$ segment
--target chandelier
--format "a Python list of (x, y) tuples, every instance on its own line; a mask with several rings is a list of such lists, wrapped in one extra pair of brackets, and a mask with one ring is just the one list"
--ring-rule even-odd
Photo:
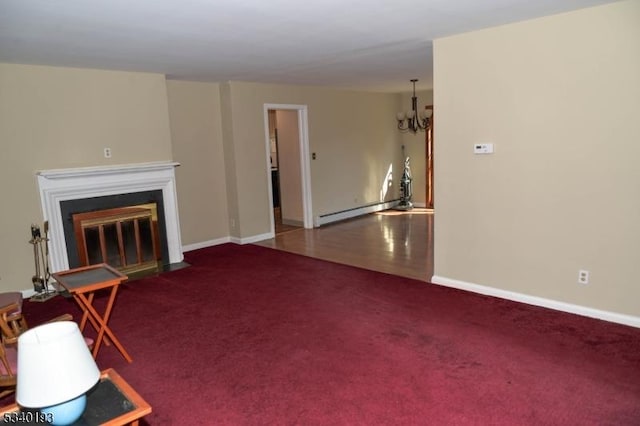
[(428, 111), (424, 110), (418, 112), (417, 109), (418, 101), (416, 96), (415, 85), (418, 79), (409, 80), (413, 83), (412, 110), (407, 112), (400, 112), (397, 114), (398, 128), (401, 132), (406, 132), (410, 131), (416, 133), (419, 131), (424, 131), (429, 128), (430, 122)]

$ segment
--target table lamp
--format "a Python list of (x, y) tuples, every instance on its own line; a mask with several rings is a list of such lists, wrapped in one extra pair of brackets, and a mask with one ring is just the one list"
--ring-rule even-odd
[(99, 381), (100, 372), (76, 323), (69, 321), (58, 321), (35, 327), (23, 333), (18, 339), (18, 365), (16, 395), (16, 401), (21, 407), (40, 410), (53, 425), (68, 425), (77, 420), (83, 413), (86, 406), (86, 392)]

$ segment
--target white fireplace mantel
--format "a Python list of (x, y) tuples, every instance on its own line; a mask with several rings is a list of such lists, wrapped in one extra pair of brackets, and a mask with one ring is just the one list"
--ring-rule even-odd
[(172, 170), (180, 164), (176, 162), (150, 162), (148, 163), (141, 163), (125, 164), (109, 166), (100, 166), (76, 168), (60, 169), (42, 170), (35, 173), (38, 175), (50, 179), (66, 179), (79, 178), (91, 176), (116, 175), (126, 173), (141, 173), (162, 170)]
[(162, 190), (169, 257), (170, 264), (183, 261), (175, 181), (175, 168), (180, 163), (172, 162), (151, 162), (145, 163), (63, 169), (44, 170), (36, 172), (40, 193), (44, 219), (49, 222), (49, 243), (50, 265), (52, 272), (56, 272), (69, 269), (69, 264), (60, 205), (61, 201), (157, 190)]

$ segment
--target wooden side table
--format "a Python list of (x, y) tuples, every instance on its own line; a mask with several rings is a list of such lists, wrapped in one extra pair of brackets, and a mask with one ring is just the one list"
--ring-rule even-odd
[[(101, 425), (112, 426), (129, 425), (138, 426), (140, 418), (152, 412), (151, 406), (113, 369), (107, 369), (101, 373), (100, 381), (87, 394), (87, 405), (82, 417), (75, 422), (72, 426), (94, 426)], [(16, 404), (0, 408), (0, 423), (5, 424), (40, 425), (49, 424), (44, 416), (37, 411), (23, 410)]]
[[(55, 273), (51, 276), (64, 288), (70, 293), (83, 311), (83, 316), (78, 328), (83, 332), (88, 319), (98, 334), (91, 354), (96, 357), (104, 338), (105, 334), (128, 362), (133, 362), (131, 357), (114, 334), (107, 324), (112, 310), (119, 285), (128, 279), (128, 277), (109, 265), (103, 264), (92, 265)], [(93, 306), (94, 295), (96, 291), (102, 289), (111, 289), (109, 299), (103, 315), (99, 314)]]

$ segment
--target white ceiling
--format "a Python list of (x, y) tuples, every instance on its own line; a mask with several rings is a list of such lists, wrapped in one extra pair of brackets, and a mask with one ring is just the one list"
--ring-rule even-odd
[(0, 62), (154, 72), (166, 74), (170, 78), (220, 82), (229, 80), (306, 85), (321, 85), (368, 90), (400, 92), (410, 90), (409, 78), (419, 78), (418, 90), (432, 88), (432, 40), (444, 36), (611, 2), (611, 0), (187, 0), (0, 0)]

